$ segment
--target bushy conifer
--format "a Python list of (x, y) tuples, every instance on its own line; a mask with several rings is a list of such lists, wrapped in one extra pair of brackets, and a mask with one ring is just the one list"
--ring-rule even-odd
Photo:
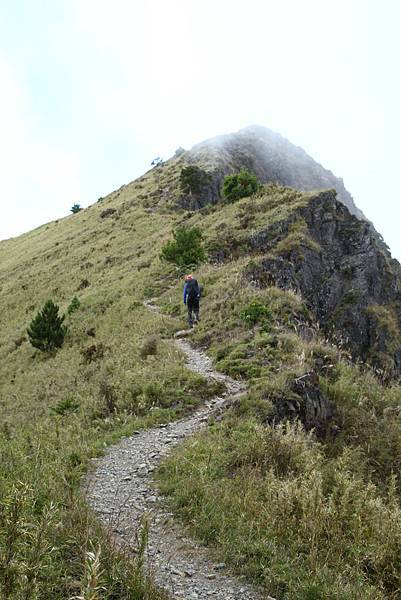
[(209, 173), (195, 165), (190, 165), (181, 169), (180, 178), (180, 183), (181, 191), (186, 194), (200, 194), (208, 183), (209, 183), (211, 178)]
[(202, 242), (202, 231), (197, 227), (190, 228), (184, 227), (180, 227), (173, 232), (174, 239), (169, 241), (163, 246), (161, 254), (162, 259), (174, 263), (180, 267), (186, 268), (196, 266), (206, 260), (206, 256)]
[(250, 196), (258, 190), (260, 186), (260, 184), (256, 176), (246, 169), (243, 169), (238, 173), (226, 176), (223, 183), (223, 195), (228, 202), (234, 202), (241, 198)]
[(63, 324), (66, 315), (58, 316), (59, 308), (52, 300), (48, 300), (45, 304), (42, 310), (38, 313), (31, 323), (27, 331), (30, 343), (36, 348), (44, 352), (48, 352), (62, 346), (67, 329)]

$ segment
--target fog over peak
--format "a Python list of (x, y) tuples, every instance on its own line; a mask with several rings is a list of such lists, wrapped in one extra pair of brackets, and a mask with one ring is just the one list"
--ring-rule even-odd
[(213, 170), (219, 169), (221, 177), (229, 173), (245, 167), (254, 172), (262, 183), (274, 182), (304, 191), (309, 191), (332, 188), (336, 190), (339, 198), (347, 207), (351, 213), (362, 219), (366, 218), (363, 213), (356, 205), (350, 193), (346, 190), (342, 178), (337, 177), (330, 171), (310, 157), (302, 148), (293, 144), (280, 134), (264, 126), (254, 124), (243, 128), (236, 132), (217, 136), (206, 140), (192, 147), (188, 154), (189, 161), (205, 161), (209, 163), (209, 168)]

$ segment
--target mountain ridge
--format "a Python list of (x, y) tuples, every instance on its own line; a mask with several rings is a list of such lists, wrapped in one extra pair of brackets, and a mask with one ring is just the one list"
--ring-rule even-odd
[[(192, 531), (234, 569), (278, 598), (342, 597), (346, 600), (362, 597), (372, 600), (394, 598), (401, 587), (399, 557), (401, 489), (394, 475), (401, 469), (401, 438), (399, 368), (399, 266), (367, 222), (352, 215), (333, 189), (303, 192), (270, 180), (251, 196), (229, 204), (222, 199), (218, 185), (226, 170), (240, 169), (250, 148), (220, 163), (203, 148), (189, 163), (186, 151), (161, 164), (78, 213), (50, 223), (0, 245), (0, 503), (7, 509), (19, 506), (18, 545), (12, 573), (0, 570), (0, 590), (13, 585), (17, 597), (35, 594), (44, 600), (59, 600), (85, 593), (94, 548), (100, 548), (96, 562), (105, 597), (165, 598), (140, 574), (146, 531), (138, 531), (137, 559), (130, 563), (99, 530), (82, 501), (79, 483), (91, 460), (117, 439), (188, 416), (222, 391), (217, 383), (187, 370), (183, 356), (168, 342), (186, 323), (182, 302), (182, 270), (160, 259), (161, 250), (177, 228), (199, 227), (209, 259), (194, 270), (202, 285), (201, 322), (187, 335), (206, 352), (218, 370), (247, 385), (248, 393), (227, 406), (227, 412), (210, 421), (208, 429), (183, 445), (159, 473), (162, 487), (170, 496), (174, 512), (188, 523)], [(68, 329), (63, 347), (47, 355), (31, 349), (25, 329), (49, 297), (58, 304)], [(181, 173), (190, 163), (213, 175), (198, 197), (182, 190)], [(9, 539), (8, 520), (0, 520), (0, 541)], [(40, 540), (44, 551), (32, 555), (32, 538)], [(161, 313), (151, 313), (145, 307), (153, 297)], [(32, 565), (41, 574), (32, 583)]]

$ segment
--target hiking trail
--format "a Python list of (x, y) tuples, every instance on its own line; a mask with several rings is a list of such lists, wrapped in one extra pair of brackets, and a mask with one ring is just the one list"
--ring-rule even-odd
[[(189, 416), (168, 424), (137, 432), (131, 437), (122, 439), (118, 444), (111, 446), (101, 458), (92, 459), (93, 467), (86, 478), (86, 492), (89, 504), (105, 527), (109, 530), (120, 546), (134, 550), (138, 545), (138, 533), (144, 518), (149, 525), (149, 536), (144, 565), (152, 574), (157, 584), (170, 593), (173, 598), (233, 600), (261, 600), (262, 596), (241, 578), (231, 575), (225, 564), (213, 562), (206, 549), (187, 537), (183, 526), (175, 521), (171, 512), (167, 511), (162, 495), (158, 492), (151, 474), (178, 443), (187, 437), (204, 427), (210, 417), (220, 412), (237, 396), (245, 392), (245, 387), (228, 376), (213, 370), (211, 360), (202, 352), (192, 347), (187, 340), (174, 339), (173, 343), (177, 349), (185, 354), (187, 368), (206, 377), (224, 382), (226, 389), (222, 395), (209, 401)], [(144, 305), (155, 313), (158, 309), (151, 300)]]

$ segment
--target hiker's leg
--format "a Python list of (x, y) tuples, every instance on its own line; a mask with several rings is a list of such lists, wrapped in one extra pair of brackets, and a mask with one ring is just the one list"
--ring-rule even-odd
[(198, 321), (200, 320), (199, 314), (200, 308), (199, 299), (197, 299), (194, 303), (194, 310), (195, 320)]
[(192, 303), (189, 301), (187, 301), (188, 319), (188, 324), (191, 328), (193, 325), (193, 319), (192, 314), (193, 310)]

